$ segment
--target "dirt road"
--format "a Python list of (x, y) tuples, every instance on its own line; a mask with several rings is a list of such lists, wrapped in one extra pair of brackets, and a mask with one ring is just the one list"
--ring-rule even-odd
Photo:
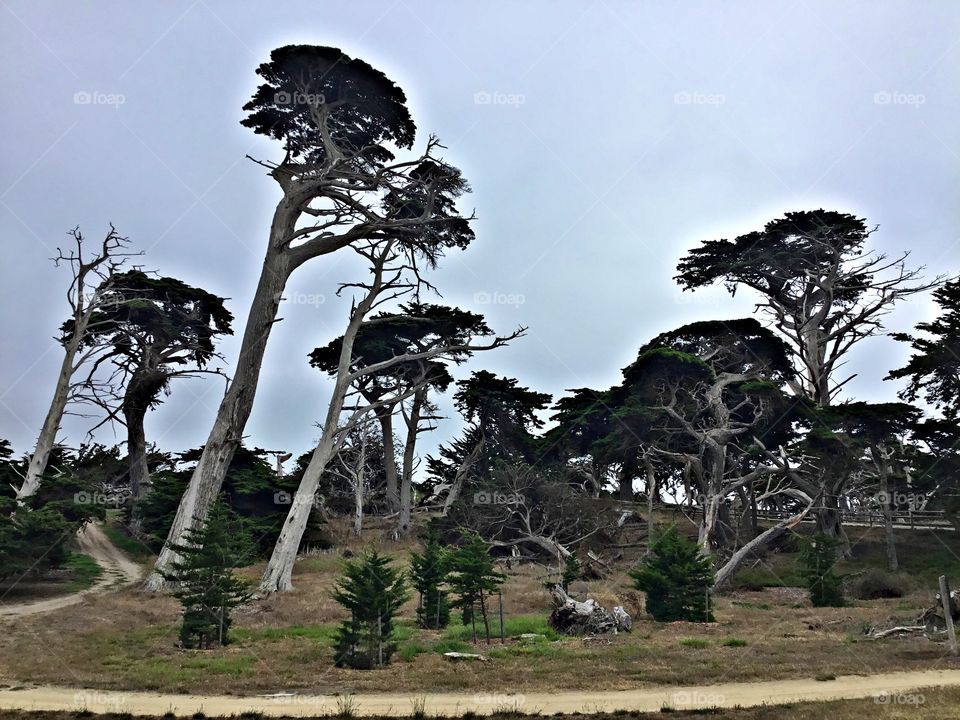
[(104, 591), (138, 581), (141, 577), (141, 568), (127, 557), (111, 543), (98, 524), (89, 523), (76, 534), (80, 551), (94, 559), (101, 568), (101, 574), (90, 588), (74, 593), (43, 600), (30, 602), (4, 603), (0, 600), (0, 618), (18, 617), (51, 611), (80, 603), (86, 595)]
[[(539, 693), (512, 695), (481, 692), (474, 694), (365, 694), (349, 696), (353, 714), (407, 716), (412, 714), (415, 701), (424, 701), (427, 715), (460, 715), (467, 711), (484, 714), (509, 707), (530, 714), (614, 711), (619, 710), (656, 711), (668, 706), (674, 709), (725, 708), (839, 699), (880, 698), (878, 702), (921, 704), (923, 688), (960, 685), (960, 670), (931, 670), (863, 676), (843, 676), (831, 681), (805, 679), (696, 686), (675, 686), (624, 691)], [(282, 694), (244, 697), (230, 696), (204, 696), (73, 689), (69, 688), (12, 686), (0, 690), (0, 708), (22, 710), (87, 710), (98, 713), (111, 712), (158, 716), (171, 711), (182, 717), (200, 712), (210, 716), (238, 715), (244, 712), (259, 712), (265, 715), (316, 716), (335, 714), (347, 700), (334, 696)]]

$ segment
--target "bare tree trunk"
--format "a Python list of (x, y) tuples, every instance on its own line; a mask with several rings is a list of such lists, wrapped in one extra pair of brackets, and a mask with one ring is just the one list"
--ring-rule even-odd
[(398, 510), (400, 505), (398, 489), (398, 476), (393, 431), (393, 406), (385, 406), (377, 410), (376, 414), (381, 426), (384, 458), (384, 471), (386, 482), (386, 495), (388, 506), (392, 512)]
[(485, 443), (485, 439), (482, 435), (474, 448), (461, 464), (457, 472), (445, 499), (442, 515), (446, 517), (462, 491), (462, 487), (467, 475), (470, 471), (478, 459)]
[(655, 526), (655, 504), (659, 491), (654, 465), (649, 460), (645, 459), (645, 468), (647, 484), (647, 526), (648, 548), (649, 551), (649, 540), (652, 538)]
[(302, 478), (261, 581), (260, 592), (270, 593), (292, 589), (292, 572), (298, 551), (310, 514), (323, 471), (340, 447), (346, 432), (340, 432), (338, 426), (351, 382), (351, 365), (356, 337), (366, 315), (374, 305), (383, 287), (384, 262), (389, 253), (390, 244), (382, 251), (380, 264), (373, 267), (374, 279), (362, 301), (353, 308), (351, 317), (341, 343), (341, 350), (335, 384), (322, 431), (322, 435)]
[(618, 491), (620, 500), (625, 501), (632, 501), (634, 497), (633, 487), (634, 467), (632, 462), (624, 462), (620, 470), (619, 485)]
[(128, 470), (131, 495), (130, 524), (130, 531), (135, 534), (140, 532), (140, 505), (144, 492), (150, 481), (146, 455), (146, 444), (144, 426), (145, 409), (131, 408), (124, 411), (125, 422), (127, 429)]
[(412, 398), (410, 412), (407, 422), (407, 434), (404, 448), (400, 492), (400, 502), (398, 526), (398, 535), (403, 536), (409, 532), (411, 520), (412, 490), (412, 477), (415, 449), (419, 427), (421, 412), (428, 390), (425, 386), (416, 391)]
[(871, 454), (878, 471), (879, 481), (879, 495), (884, 521), (885, 541), (888, 566), (889, 571), (896, 572), (899, 566), (896, 546), (895, 533), (893, 527), (893, 518), (892, 499), (889, 484), (890, 469), (883, 448), (871, 448)]
[(264, 354), (287, 280), (294, 267), (290, 257), (276, 248), (292, 233), (298, 214), (285, 198), (276, 210), (271, 231), (271, 243), (265, 258), (256, 292), (252, 301), (233, 378), (221, 403), (203, 451), (182, 498), (166, 541), (146, 586), (152, 590), (160, 589), (164, 583), (161, 572), (170, 570), (178, 556), (171, 546), (183, 543), (185, 531), (204, 519), (218, 495), (252, 409)]
[(22, 502), (36, 493), (39, 488), (42, 476), (47, 466), (66, 407), (70, 392), (71, 380), (74, 370), (74, 362), (77, 351), (77, 343), (69, 342), (66, 347), (54, 394), (28, 467), (26, 475), (16, 498), (18, 502)]

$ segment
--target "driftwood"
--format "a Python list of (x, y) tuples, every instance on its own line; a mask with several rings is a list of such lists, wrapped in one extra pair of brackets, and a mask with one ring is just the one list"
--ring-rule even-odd
[(608, 611), (591, 598), (582, 602), (572, 599), (561, 586), (557, 585), (550, 592), (555, 607), (549, 618), (549, 625), (559, 632), (569, 635), (586, 635), (615, 634), (621, 631), (629, 631), (631, 626), (631, 618), (621, 606), (614, 607), (612, 611)]
[(451, 662), (470, 661), (477, 661), (484, 662), (488, 661), (488, 658), (479, 654), (455, 652), (444, 653), (444, 657)]
[[(867, 636), (872, 639), (881, 639), (892, 636), (904, 636), (919, 633), (923, 633), (928, 639), (942, 641), (946, 636), (947, 626), (945, 616), (944, 606), (941, 600), (941, 594), (937, 592), (934, 605), (926, 610), (910, 625), (900, 625), (882, 630), (874, 628), (867, 632)], [(951, 615), (955, 623), (960, 622), (960, 591), (950, 591), (950, 598)]]

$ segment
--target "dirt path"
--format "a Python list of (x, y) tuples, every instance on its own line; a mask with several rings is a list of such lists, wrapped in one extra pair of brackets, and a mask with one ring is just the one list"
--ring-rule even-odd
[[(668, 706), (674, 709), (725, 708), (857, 698), (883, 698), (895, 702), (922, 702), (922, 688), (960, 685), (960, 670), (931, 670), (862, 676), (842, 676), (828, 682), (805, 679), (694, 686), (674, 686), (626, 691), (538, 693), (522, 695), (432, 693), (420, 694), (365, 694), (349, 696), (354, 715), (410, 716), (414, 711), (414, 701), (424, 701), (427, 715), (460, 715), (469, 710), (483, 715), (508, 707), (526, 713), (541, 714), (627, 710), (652, 712)], [(312, 716), (329, 715), (343, 709), (344, 699), (333, 696), (284, 694), (243, 697), (231, 696), (203, 696), (43, 687), (9, 686), (0, 690), (0, 708), (22, 710), (114, 712), (158, 716), (171, 711), (182, 717), (200, 712), (210, 716), (238, 715), (244, 712), (259, 712), (265, 715)]]
[(98, 524), (89, 523), (76, 534), (80, 552), (93, 558), (101, 568), (101, 574), (90, 588), (74, 593), (38, 601), (0, 604), (0, 617), (18, 617), (51, 611), (80, 603), (85, 595), (104, 591), (138, 581), (141, 577), (141, 568), (111, 543)]

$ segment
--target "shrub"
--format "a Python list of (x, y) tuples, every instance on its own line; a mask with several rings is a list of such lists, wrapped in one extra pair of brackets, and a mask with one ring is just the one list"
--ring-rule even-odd
[(856, 598), (865, 600), (885, 598), (900, 598), (906, 593), (901, 579), (897, 576), (876, 568), (867, 571), (853, 582), (851, 586), (851, 594)]
[(346, 562), (343, 575), (333, 593), (334, 599), (350, 611), (350, 619), (343, 621), (338, 629), (335, 641), (335, 664), (339, 667), (348, 667), (358, 669), (370, 669), (388, 664), (397, 647), (394, 628), (394, 617), (408, 595), (405, 576), (403, 572), (391, 566), (389, 559), (373, 551), (355, 560)]
[(812, 604), (816, 607), (839, 607), (844, 605), (842, 578), (834, 572), (834, 568), (839, 541), (822, 533), (818, 533), (804, 543), (800, 553), (801, 572), (808, 585)]
[(713, 616), (709, 607), (709, 592), (713, 582), (713, 572), (710, 560), (702, 556), (696, 543), (679, 533), (675, 527), (671, 526), (657, 535), (650, 546), (651, 553), (644, 558), (640, 567), (630, 573), (634, 581), (634, 587), (646, 593), (646, 608), (656, 621), (670, 621), (683, 620), (697, 622), (713, 622)]

